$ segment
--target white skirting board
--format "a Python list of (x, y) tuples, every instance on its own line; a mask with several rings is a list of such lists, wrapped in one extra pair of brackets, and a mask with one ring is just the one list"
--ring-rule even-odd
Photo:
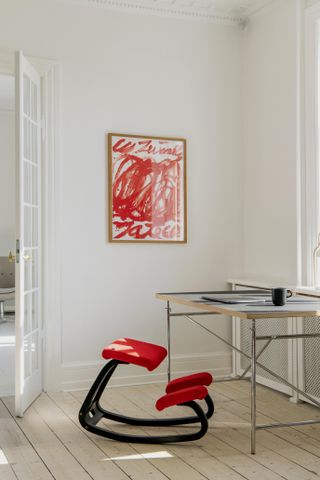
[[(214, 353), (183, 355), (177, 355), (172, 358), (172, 378), (178, 377), (201, 371), (208, 371), (218, 378), (231, 375), (231, 362), (232, 358), (231, 353), (221, 352), (223, 353)], [(67, 391), (89, 389), (101, 368), (106, 363), (102, 362), (82, 363), (66, 363), (62, 365), (62, 379), (61, 390)], [(167, 364), (165, 360), (155, 371), (151, 372), (142, 367), (131, 365), (119, 365), (109, 385), (113, 386), (133, 385), (168, 381), (166, 372)]]

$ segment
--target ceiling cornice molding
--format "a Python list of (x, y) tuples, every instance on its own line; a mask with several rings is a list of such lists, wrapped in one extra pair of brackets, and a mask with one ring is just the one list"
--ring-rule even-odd
[(61, 3), (108, 9), (125, 12), (134, 12), (142, 14), (162, 16), (194, 20), (202, 20), (218, 24), (236, 26), (242, 25), (244, 20), (242, 16), (212, 13), (208, 9), (202, 9), (196, 6), (189, 6), (185, 5), (186, 2), (181, 1), (181, 3), (178, 1), (171, 5), (166, 5), (152, 6), (147, 4), (147, 2), (140, 2), (136, 0), (57, 0)]
[[(263, 0), (265, 1), (261, 1), (259, 5), (254, 5), (248, 8), (246, 13), (246, 17), (249, 18), (254, 15), (265, 9), (280, 0)], [(301, 0), (302, 6), (302, 8), (306, 8), (305, 9), (313, 7), (320, 7), (320, 0)]]
[[(63, 3), (125, 12), (160, 16), (194, 20), (202, 20), (218, 24), (244, 27), (248, 19), (252, 16), (261, 12), (278, 0), (223, 0), (183, 0), (55, 0)], [(309, 4), (313, 4), (320, 1), (320, 0), (302, 0)]]
[(254, 5), (248, 8), (246, 14), (247, 17), (250, 17), (262, 11), (267, 7), (276, 1), (277, 0), (265, 0), (256, 5)]

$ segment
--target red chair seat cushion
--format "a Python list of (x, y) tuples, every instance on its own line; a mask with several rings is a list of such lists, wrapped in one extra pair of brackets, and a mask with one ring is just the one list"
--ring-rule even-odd
[(156, 408), (160, 411), (166, 408), (195, 400), (197, 399), (202, 400), (208, 395), (208, 391), (206, 387), (202, 386), (193, 386), (195, 387), (190, 387), (173, 392), (165, 395), (158, 399), (156, 403)]
[(166, 389), (166, 393), (171, 393), (181, 389), (187, 388), (192, 386), (203, 385), (209, 386), (213, 382), (213, 378), (211, 374), (207, 372), (198, 373), (178, 378), (171, 381), (167, 384)]
[(167, 351), (164, 347), (149, 343), (128, 338), (122, 338), (116, 340), (111, 344), (105, 347), (102, 352), (102, 357), (105, 359), (113, 359), (125, 362), (131, 364), (138, 365), (146, 368), (150, 371), (155, 370), (167, 355)]

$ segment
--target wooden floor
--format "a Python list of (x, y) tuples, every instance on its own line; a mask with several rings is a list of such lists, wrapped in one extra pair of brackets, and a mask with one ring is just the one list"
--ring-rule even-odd
[[(119, 443), (89, 434), (81, 428), (77, 420), (77, 413), (85, 392), (43, 394), (26, 413), (24, 419), (15, 419), (11, 414), (13, 399), (7, 398), (0, 401), (0, 480), (14, 479), (33, 480), (43, 479), (74, 480), (102, 479), (107, 480), (162, 480), (166, 479), (179, 480), (239, 480), (243, 479), (258, 480), (304, 480), (320, 478), (320, 425), (259, 431), (257, 435), (257, 455), (249, 455), (249, 384), (243, 381), (214, 384), (211, 390), (215, 402), (216, 412), (210, 422), (210, 427), (206, 436), (196, 442), (172, 445), (143, 445)], [(163, 392), (163, 384), (113, 388), (108, 391), (108, 399), (104, 399), (105, 404), (128, 415), (155, 415), (154, 402)], [(283, 420), (296, 420), (320, 417), (320, 410), (306, 404), (295, 405), (289, 402), (287, 397), (262, 387), (258, 387), (258, 422), (265, 422)], [(122, 426), (122, 431), (133, 431), (133, 427)]]

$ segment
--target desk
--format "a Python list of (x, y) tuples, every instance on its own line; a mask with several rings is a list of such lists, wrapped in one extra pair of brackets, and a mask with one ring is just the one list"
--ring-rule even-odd
[[(170, 326), (171, 318), (181, 316), (186, 318), (194, 324), (211, 334), (250, 360), (250, 365), (241, 376), (236, 377), (232, 380), (241, 380), (250, 369), (251, 371), (251, 453), (255, 455), (256, 447), (256, 431), (260, 429), (313, 424), (320, 423), (320, 420), (307, 420), (303, 421), (272, 424), (256, 424), (256, 370), (258, 366), (308, 399), (320, 408), (320, 403), (315, 399), (257, 361), (259, 357), (266, 349), (272, 341), (297, 338), (313, 338), (320, 337), (320, 333), (312, 333), (260, 336), (256, 336), (256, 322), (268, 318), (274, 318), (281, 322), (281, 318), (298, 317), (320, 317), (320, 301), (303, 297), (296, 296), (284, 306), (279, 307), (266, 304), (255, 305), (235, 304), (225, 304), (203, 300), (201, 296), (226, 292), (207, 291), (205, 292), (189, 292), (157, 293), (155, 298), (166, 301), (167, 319), (168, 378), (169, 382), (171, 375), (171, 349)], [(251, 325), (251, 355), (247, 354), (219, 335), (193, 318), (202, 315), (215, 315), (221, 314), (236, 317), (249, 321)], [(172, 312), (171, 303), (185, 306), (197, 310), (176, 313)], [(266, 341), (257, 353), (257, 342)], [(248, 290), (240, 293), (254, 293)]]

